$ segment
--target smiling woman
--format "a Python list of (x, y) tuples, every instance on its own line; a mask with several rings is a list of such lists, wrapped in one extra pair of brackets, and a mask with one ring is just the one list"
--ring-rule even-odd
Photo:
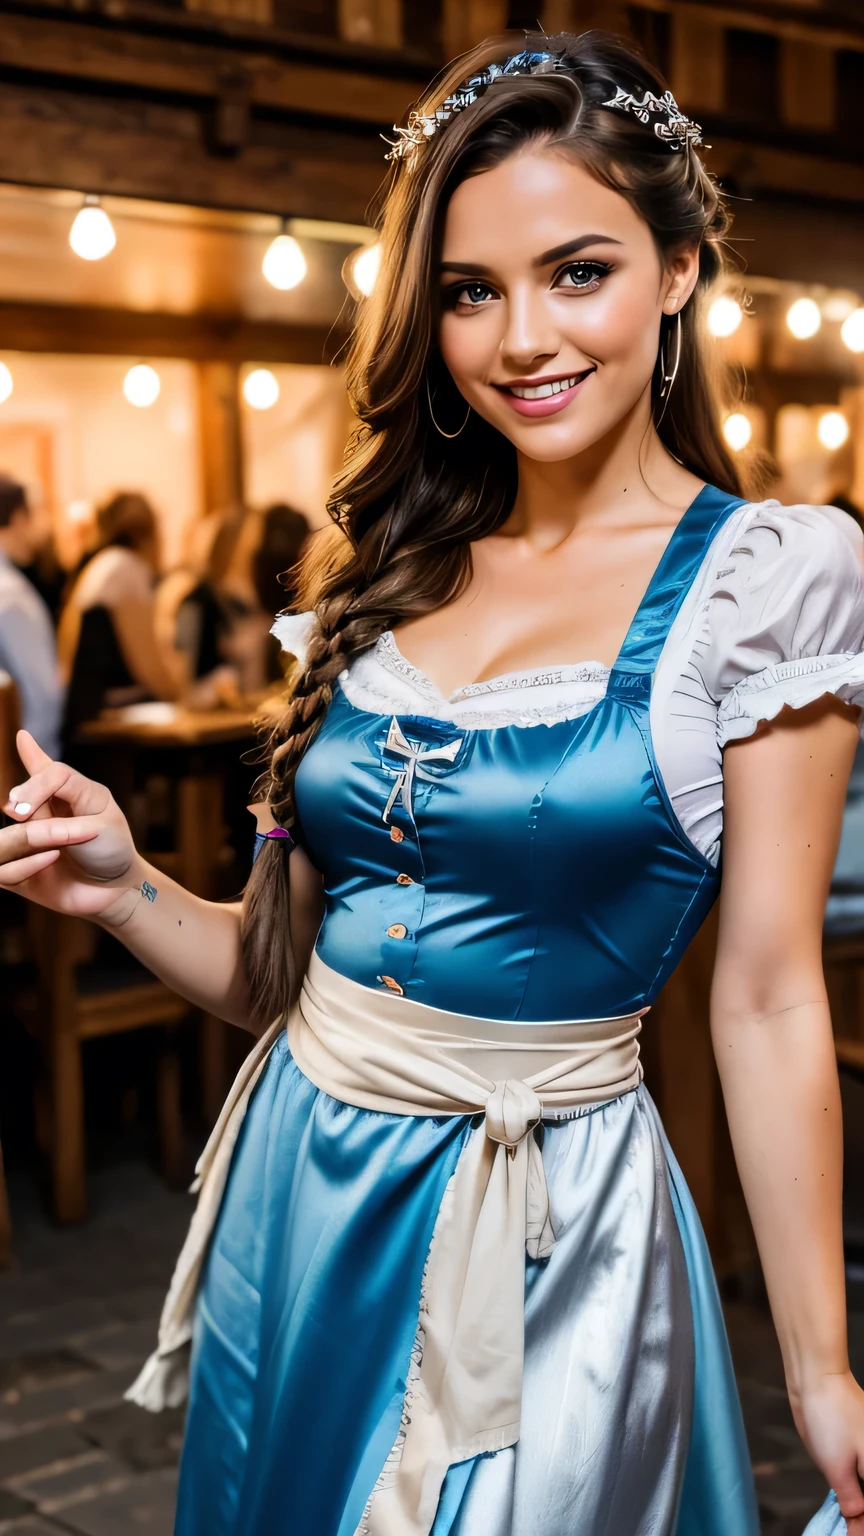
[(711, 1021), (739, 1167), (758, 1239), (797, 1425), (834, 1489), (810, 1536), (864, 1528), (864, 1397), (847, 1366), (840, 1208), (839, 1094), (821, 965), (821, 922), (864, 689), (864, 579), (858, 530), (832, 510), (745, 502), (724, 446), (699, 314), (728, 218), (698, 152), (700, 135), (642, 59), (605, 34), (494, 40), (452, 66), (396, 131), (381, 219), (381, 278), (362, 309), (349, 367), (359, 427), (331, 501), (335, 532), (312, 549), (301, 584), (309, 612), (281, 616), (273, 630), (296, 661), (256, 809), (261, 837), (242, 912), (197, 901), (142, 863), (109, 796), (21, 741), (31, 778), (15, 790), (14, 829), (0, 832), (0, 880), (48, 904), (97, 916), (176, 990), (260, 1033), (201, 1162), (202, 1197), (164, 1310), (158, 1348), (131, 1394), (149, 1408), (181, 1401), (193, 1345), (177, 1536), (705, 1536), (758, 1536), (758, 1514), (719, 1303), (696, 1213), (641, 1079), (638, 1039), (643, 1018), (719, 893), (722, 912)]

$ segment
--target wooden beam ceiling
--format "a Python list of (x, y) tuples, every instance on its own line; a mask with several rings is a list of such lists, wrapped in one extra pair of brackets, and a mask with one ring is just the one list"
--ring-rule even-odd
[(398, 119), (418, 92), (418, 81), (406, 75), (393, 78), (364, 69), (357, 60), (351, 69), (312, 59), (289, 59), (268, 51), (231, 51), (207, 41), (174, 36), (166, 48), (166, 38), (131, 30), (90, 25), (86, 21), (6, 13), (0, 27), (0, 70), (33, 72), (65, 82), (117, 87), (213, 102), (227, 92), (241, 96), (249, 106), (367, 124), (377, 129)]
[(5, 353), (14, 351), (189, 359), (195, 361), (225, 360), (235, 362), (320, 364), (335, 361), (345, 334), (325, 327), (197, 316), (150, 313), (76, 305), (0, 303), (0, 347)]

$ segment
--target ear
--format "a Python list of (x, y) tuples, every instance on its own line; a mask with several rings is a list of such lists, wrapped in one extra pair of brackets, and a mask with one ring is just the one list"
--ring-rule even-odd
[(693, 292), (699, 277), (699, 245), (689, 245), (678, 252), (668, 260), (665, 271), (662, 304), (663, 312), (668, 315), (673, 315), (683, 309)]

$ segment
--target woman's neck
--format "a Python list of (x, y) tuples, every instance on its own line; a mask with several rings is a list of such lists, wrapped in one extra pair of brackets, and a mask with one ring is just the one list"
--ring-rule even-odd
[(534, 461), (520, 454), (518, 463), (519, 483), (513, 510), (500, 532), (506, 536), (523, 538), (539, 549), (553, 549), (580, 526), (638, 520), (655, 521), (685, 509), (702, 483), (673, 458), (661, 441), (650, 421), (646, 423), (639, 415), (620, 424), (615, 431), (580, 455), (557, 462)]

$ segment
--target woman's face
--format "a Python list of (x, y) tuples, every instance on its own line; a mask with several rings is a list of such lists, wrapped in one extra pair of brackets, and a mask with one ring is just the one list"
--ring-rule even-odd
[[(578, 161), (560, 152), (539, 149), (515, 154), (495, 168), (462, 182), (450, 202), (444, 232), (441, 275), (442, 305), (439, 339), (443, 359), (464, 399), (529, 458), (553, 462), (577, 455), (612, 431), (647, 395), (657, 358), (661, 317), (682, 308), (698, 277), (698, 252), (691, 249), (664, 269), (650, 229), (624, 197), (597, 181)], [(463, 417), (448, 398), (432, 402), (437, 422), (450, 433)]]

